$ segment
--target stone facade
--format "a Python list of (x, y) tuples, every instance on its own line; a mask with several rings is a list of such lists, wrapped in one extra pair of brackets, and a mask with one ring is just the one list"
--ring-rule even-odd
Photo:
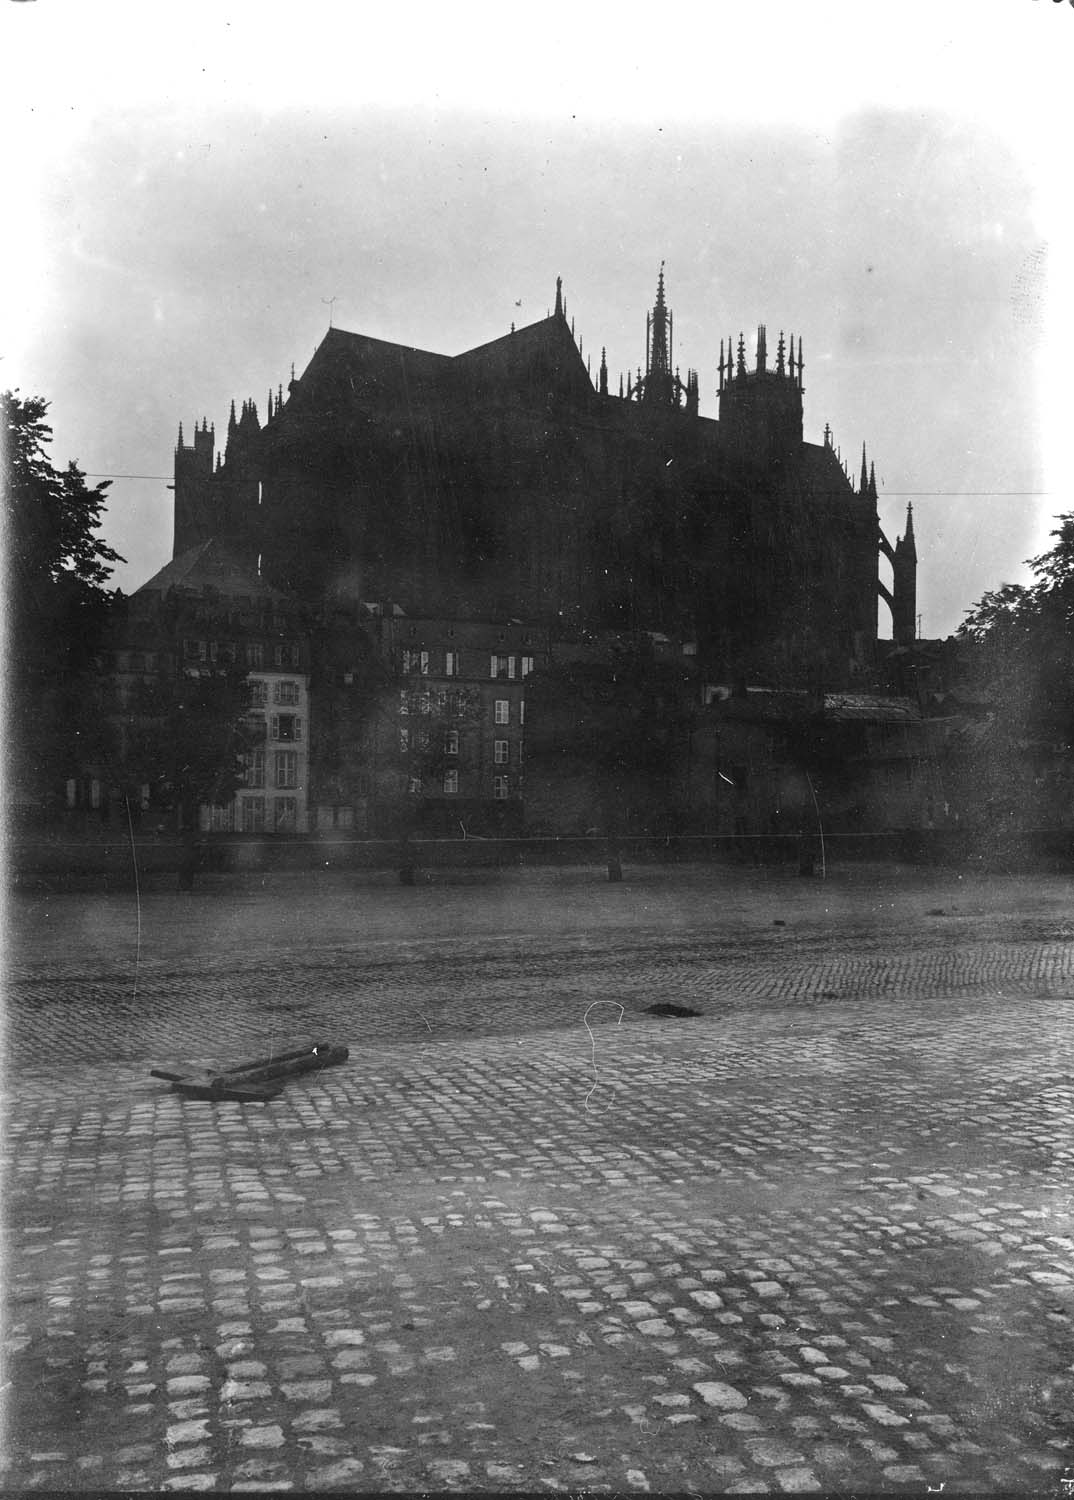
[[(674, 369), (671, 319), (661, 273), (655, 305), (647, 319), (645, 367), (612, 394), (604, 358), (594, 385), (568, 320), (560, 286), (550, 317), (453, 358), (332, 329), (304, 372), (269, 399), (264, 425), (252, 400), (231, 413), (223, 453), (204, 419), (190, 446), (181, 439), (175, 455), (175, 549), (220, 536), (270, 583), (307, 601), (380, 599), (396, 602), (411, 616), (465, 619), (522, 618), (553, 628), (662, 631), (697, 642), (699, 666), (712, 681), (737, 673), (786, 684), (816, 675), (831, 687), (860, 685), (875, 669), (878, 594), (892, 607), (896, 638), (914, 635), (913, 526), (893, 549), (879, 530), (875, 476), (863, 457), (861, 481), (854, 485), (826, 430), (823, 444), (803, 441), (803, 341), (781, 336), (770, 364), (765, 328), (758, 329), (755, 363), (748, 369), (744, 339), (719, 351), (719, 420), (698, 415), (698, 374)], [(877, 573), (881, 547), (894, 562), (893, 588), (882, 587)]]

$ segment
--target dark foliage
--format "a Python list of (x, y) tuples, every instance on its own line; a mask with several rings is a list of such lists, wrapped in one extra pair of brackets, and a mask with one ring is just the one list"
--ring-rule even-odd
[(113, 563), (124, 560), (96, 534), (106, 505), (107, 481), (90, 488), (75, 462), (58, 471), (46, 456), (53, 432), (47, 422), (48, 403), (40, 397), (23, 398), (11, 391), (2, 393), (3, 494), (8, 610), (8, 685), (14, 753), (12, 768), (18, 798), (42, 803), (59, 796), (65, 779), (76, 774), (102, 747), (95, 661), (115, 595), (105, 587)]
[(139, 684), (125, 715), (117, 753), (108, 765), (114, 787), (132, 801), (142, 787), (148, 787), (151, 808), (180, 814), (183, 827), (189, 831), (195, 827), (198, 807), (228, 804), (244, 782), (246, 754), (256, 743), (246, 717), (250, 697), (245, 670), (228, 666), (211, 670), (182, 671)]
[(1074, 513), (1058, 517), (1059, 528), (1051, 533), (1056, 545), (1040, 556), (1027, 561), (1037, 579), (1032, 585), (1006, 585), (983, 596), (961, 627), (960, 635), (976, 644), (975, 674), (996, 705), (997, 717), (1014, 737), (1043, 737), (1069, 744), (1074, 738)]

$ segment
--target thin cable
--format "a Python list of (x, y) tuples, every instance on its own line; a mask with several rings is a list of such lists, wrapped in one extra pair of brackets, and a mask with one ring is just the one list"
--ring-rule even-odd
[(596, 1064), (595, 1037), (588, 1023), (588, 1015), (595, 1006), (603, 1004), (613, 1004), (619, 1009), (620, 1014), (616, 1024), (621, 1024), (626, 1009), (616, 1002), (597, 1000), (590, 1004), (583, 1016), (583, 1023), (589, 1033), (591, 1040), (594, 1081), (586, 1096), (585, 1105), (586, 1112), (590, 1112), (589, 1100), (599, 1083)]
[(825, 845), (823, 827), (819, 806), (812, 780), (807, 771), (806, 778), (811, 792), (816, 814), (820, 839), (820, 845), (822, 872), (822, 880), (826, 878), (826, 864)]

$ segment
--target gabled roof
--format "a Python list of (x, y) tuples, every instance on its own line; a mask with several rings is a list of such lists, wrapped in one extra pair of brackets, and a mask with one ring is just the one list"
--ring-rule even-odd
[(593, 386), (565, 319), (554, 315), (453, 357), (337, 329), (328, 330), (296, 387), (294, 399), (282, 408), (283, 421), (304, 411), (361, 408), (399, 401), (410, 411), (452, 400), (465, 402), (478, 393), (547, 395), (552, 392), (593, 395)]
[(450, 357), (338, 329), (331, 329), (324, 337), (298, 383), (294, 401), (284, 407), (283, 416), (312, 407), (331, 407), (340, 396), (348, 404), (393, 396), (409, 403), (426, 401), (439, 392), (452, 363)]
[(532, 386), (535, 379), (547, 388), (549, 381), (556, 388), (586, 395), (593, 395), (593, 386), (565, 318), (560, 315), (553, 315), (456, 356), (452, 363), (455, 369), (466, 377), (471, 385), (479, 388), (498, 387), (503, 390)]
[(233, 554), (219, 538), (212, 538), (175, 557), (130, 596), (136, 599), (156, 594), (162, 596), (174, 588), (197, 594), (211, 588), (221, 595), (232, 595), (277, 599), (285, 597), (268, 585), (251, 569)]

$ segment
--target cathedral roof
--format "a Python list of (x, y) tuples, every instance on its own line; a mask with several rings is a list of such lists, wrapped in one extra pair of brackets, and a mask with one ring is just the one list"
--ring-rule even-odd
[(302, 411), (328, 413), (342, 405), (370, 407), (386, 401), (403, 401), (409, 409), (469, 400), (477, 393), (546, 397), (550, 394), (593, 395), (593, 387), (564, 317), (552, 316), (453, 357), (337, 329), (329, 330), (296, 387), (293, 399), (282, 409), (284, 418)]

